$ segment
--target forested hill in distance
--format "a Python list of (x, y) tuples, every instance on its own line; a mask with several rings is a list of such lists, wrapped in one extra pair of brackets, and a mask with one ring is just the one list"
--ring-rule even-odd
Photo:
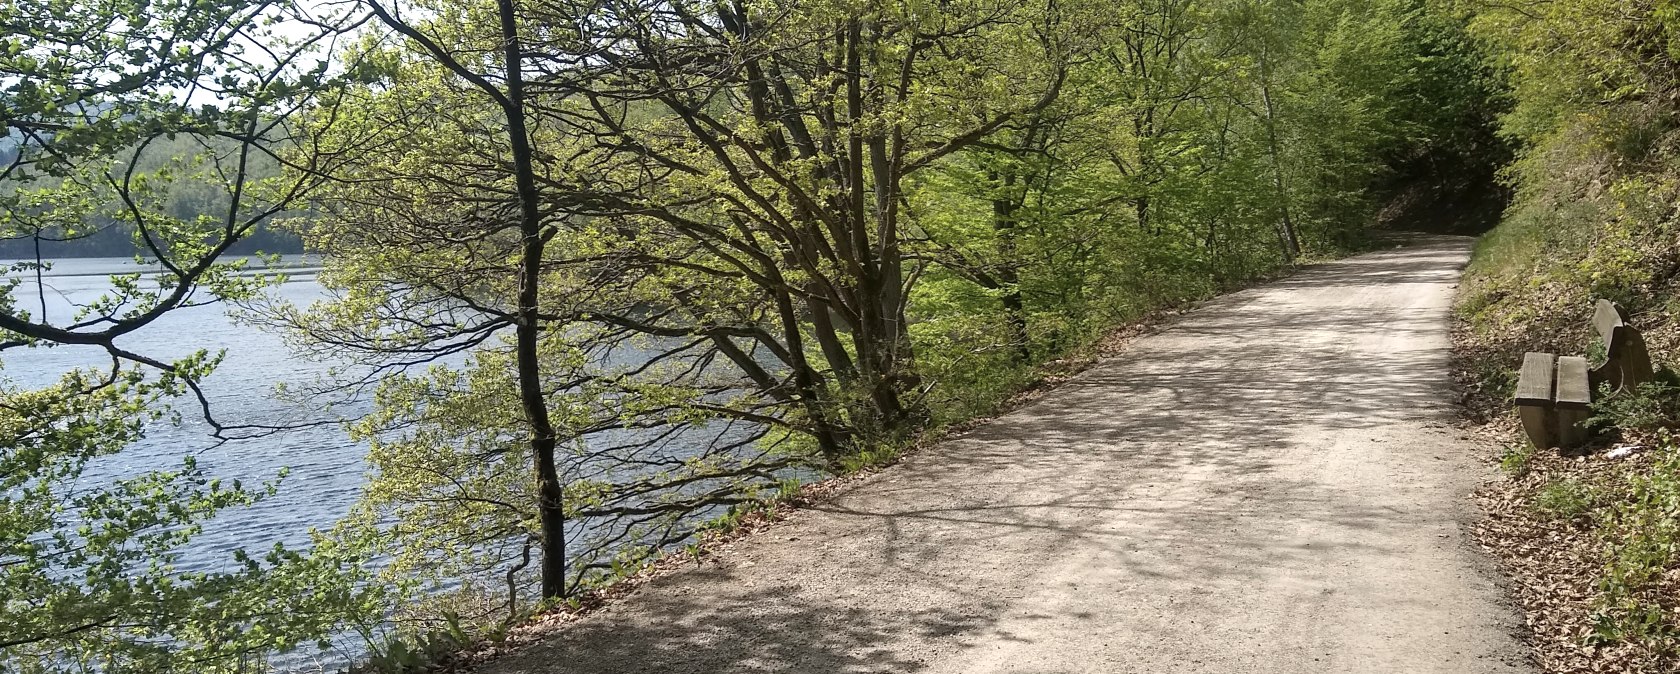
[[(119, 226), (110, 226), (90, 236), (69, 241), (43, 239), (40, 243), (40, 256), (44, 259), (103, 257), (127, 257), (139, 253), (140, 249), (127, 229)], [(296, 234), (263, 227), (233, 246), (229, 252), (233, 255), (246, 255), (260, 253), (294, 254), (305, 252), (302, 240)], [(31, 237), (0, 241), (0, 259), (8, 260), (33, 259), (36, 255), (35, 242)]]
[[(104, 219), (89, 223), (94, 231), (72, 237), (58, 236), (49, 231), (38, 241), (28, 233), (8, 231), (0, 234), (0, 260), (34, 259), (38, 253), (44, 259), (100, 257), (128, 257), (142, 252), (130, 225)], [(192, 219), (204, 214), (220, 217), (227, 207), (224, 190), (208, 183), (203, 176), (184, 175), (173, 180), (165, 191), (163, 211), (176, 218)], [(292, 254), (304, 252), (303, 239), (294, 233), (263, 223), (231, 247), (229, 253), (235, 255), (262, 253)], [(184, 135), (172, 140), (162, 139), (152, 144), (138, 161), (142, 169), (154, 169), (180, 157), (186, 157), (203, 151), (196, 141)], [(272, 161), (253, 161), (252, 178), (261, 179), (277, 175), (279, 171)], [(0, 138), (0, 167), (8, 165), (16, 158), (15, 144)]]

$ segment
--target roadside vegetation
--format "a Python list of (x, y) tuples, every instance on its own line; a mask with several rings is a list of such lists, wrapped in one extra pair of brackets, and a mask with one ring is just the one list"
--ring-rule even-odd
[(1672, 368), (1680, 362), (1680, 130), (1676, 60), (1680, 53), (1680, 15), (1670, 3), (1589, 1), (1487, 4), (1476, 8), (1470, 30), (1499, 62), (1509, 84), (1509, 109), (1500, 120), (1501, 135), (1516, 147), (1516, 159), (1502, 174), (1514, 197), (1500, 224), (1480, 240), (1460, 292), (1461, 351), (1472, 410), (1510, 448), (1500, 462), (1508, 476), (1481, 494), (1491, 516), (1480, 525), (1481, 541), (1503, 560), (1526, 609), (1541, 662), (1549, 672), (1674, 671), (1680, 663), (1680, 447), (1674, 431), (1680, 420), (1680, 397), (1672, 371), (1659, 372), (1658, 382), (1596, 402), (1592, 423), (1600, 434), (1589, 457), (1567, 458), (1522, 444), (1509, 408), (1517, 364), (1526, 350), (1602, 357), (1603, 348), (1588, 339), (1593, 300), (1604, 297), (1622, 305), (1645, 335), (1657, 365)]
[[(22, 245), (110, 230), (126, 234), (154, 271), (111, 279), (112, 293), (72, 316), (51, 314), (33, 277), (47, 260), (21, 259), (0, 286), (0, 357), (71, 343), (103, 349), (111, 365), (37, 390), (0, 382), (0, 666), (21, 671), (255, 671), (274, 655), (358, 635), (367, 669), (409, 671), (483, 640), (505, 639), (518, 621), (588, 608), (650, 564), (669, 563), (800, 493), (798, 483), (886, 462), (946, 427), (989, 414), (1140, 318), (1364, 245), (1391, 195), (1417, 205), (1464, 196), (1463, 175), (1490, 177), (1505, 145), (1491, 134), (1501, 83), (1455, 8), (1422, 0), (877, 1), (643, 2), (634, 0), (291, 3), (285, 0), (72, 3), (12, 0), (0, 18), (1, 238)], [(311, 389), (284, 392), (324, 408), (350, 395), (372, 400), (372, 412), (341, 421), (366, 451), (367, 483), (355, 511), (301, 548), (230, 552), (226, 573), (182, 574), (172, 566), (203, 524), (287, 487), (276, 457), (276, 485), (221, 484), (190, 460), (107, 485), (83, 477), (187, 408), (224, 438), (258, 439), (288, 430), (221, 418), (198, 384), (220, 365), (215, 345), (174, 363), (124, 349), (120, 339), (180, 307), (237, 302), (252, 325), (285, 332), (301, 356), (347, 364)], [(269, 303), (231, 253), (272, 227), (288, 229), (323, 256), (326, 301), (305, 307)], [(167, 196), (184, 182), (202, 187), (201, 207), (183, 212)], [(168, 162), (139, 161), (146, 147), (173, 148)]]

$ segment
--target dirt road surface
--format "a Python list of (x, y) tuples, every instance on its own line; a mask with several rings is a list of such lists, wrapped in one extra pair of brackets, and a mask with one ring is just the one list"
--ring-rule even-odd
[(1311, 268), (1288, 279), (1210, 302), (1026, 407), (924, 452), (700, 567), (664, 578), (535, 648), (485, 667), (485, 674), (786, 672), (1063, 673), (1529, 672), (1514, 610), (1505, 605), (1489, 564), (1467, 541), (1468, 493), (1485, 472), (1453, 427), (1448, 358), (1449, 304), (1471, 240), (1440, 237)]

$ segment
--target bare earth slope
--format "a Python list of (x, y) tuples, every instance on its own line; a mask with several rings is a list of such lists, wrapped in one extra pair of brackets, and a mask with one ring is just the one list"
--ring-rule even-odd
[(583, 672), (962, 672), (1528, 672), (1513, 613), (1460, 527), (1472, 508), (1465, 497), (1482, 472), (1450, 426), (1448, 307), (1470, 240), (1442, 237), (1418, 239), (1410, 246), (1313, 267), (1287, 280), (1217, 299), (1027, 407), (911, 458), (840, 497), (738, 546), (719, 562), (671, 575), (538, 647), (486, 667), (490, 674)]

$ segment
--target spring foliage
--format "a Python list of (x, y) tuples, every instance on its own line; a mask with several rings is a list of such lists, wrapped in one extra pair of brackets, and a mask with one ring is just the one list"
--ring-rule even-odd
[[(314, 138), (324, 149), (360, 156), (316, 196), (306, 239), (328, 253), (329, 304), (274, 309), (311, 349), (388, 364), (376, 413), (361, 424), (375, 470), (363, 510), (339, 532), (375, 549), (400, 551), (395, 576), (479, 577), (515, 604), (538, 558), (565, 557), (566, 593), (606, 580), (792, 477), (841, 470), (936, 425), (987, 413), (1033, 378), (1036, 365), (1083, 349), (1113, 326), (1362, 242), (1382, 184), (1419, 163), (1454, 161), (1485, 119), (1490, 76), (1456, 18), (1418, 2), (1207, 2), (1087, 3), (982, 0), (952, 3), (802, 2), (789, 4), (617, 2), (376, 7), (383, 25), (346, 56), (371, 76), (314, 114), (334, 126)], [(520, 277), (527, 264), (539, 270), (540, 384), (562, 448), (551, 459), (564, 492), (558, 513), (541, 513), (530, 482), (550, 461), (523, 448), (532, 428), (522, 406), (513, 329), (521, 323)], [(523, 193), (508, 117), (517, 113), (529, 129), (535, 189)], [(520, 206), (536, 201), (541, 257), (533, 262)], [(508, 22), (519, 42), (518, 85), (508, 72)], [(563, 518), (567, 541), (543, 530)]]
[[(24, 389), (0, 371), (0, 670), (126, 672), (251, 670), (272, 654), (325, 635), (347, 617), (382, 610), (355, 581), (357, 564), (325, 540), (310, 553), (284, 548), (234, 551), (208, 572), (178, 569), (183, 550), (212, 518), (237, 511), (272, 493), (273, 485), (249, 486), (218, 480), (187, 454), (173, 464), (115, 471), (116, 454), (205, 400), (198, 383), (220, 362), (211, 343), (192, 356), (168, 362), (127, 350), (117, 340), (184, 306), (252, 297), (262, 285), (224, 255), (290, 206), (316, 179), (278, 176), (271, 158), (290, 111), (305, 105), (327, 62), (307, 59), (311, 40), (280, 38), (273, 26), (302, 16), (293, 5), (267, 2), (60, 3), (0, 2), (0, 215), (0, 239), (23, 244), (80, 239), (115, 230), (126, 234), (145, 271), (110, 278), (111, 290), (95, 300), (49, 311), (40, 275), (50, 263), (37, 256), (7, 266), (0, 288), (0, 354), (71, 344), (97, 348), (110, 358), (108, 367), (67, 372), (52, 385)], [(174, 209), (168, 187), (188, 185), (213, 208)], [(204, 408), (205, 421), (229, 436), (256, 430), (238, 422), (220, 423)]]
[[(42, 553), (34, 546), (73, 525), (31, 513), (100, 511), (53, 492), (88, 457), (118, 452), (144, 429), (118, 420), (195, 389), (211, 359), (170, 365), (118, 352), (111, 334), (45, 325), (9, 292), (0, 297), (18, 348), (82, 339), (148, 370), (108, 385), (5, 392), (26, 414), (8, 451), (4, 558), (5, 614), (32, 621), (23, 641), (0, 639), (3, 658), (124, 669), (190, 658), (199, 669), (324, 636), (353, 618), (390, 614), (377, 599), (458, 586), (479, 617), (586, 592), (799, 479), (852, 469), (945, 424), (988, 413), (1031, 381), (1040, 364), (1084, 351), (1116, 325), (1363, 244), (1384, 185), (1420, 172), (1465, 164), (1487, 114), (1491, 77), (1456, 16), (1420, 0), (1182, 0), (728, 1), (360, 2), (331, 25), (333, 62), (297, 78), (219, 79), (268, 62), (242, 56), (287, 34), (260, 30), (179, 53), (72, 39), (76, 26), (0, 47), (7, 119), (33, 104), (39, 130), (70, 118), (77, 133), (36, 131), (74, 152), (13, 155), (56, 180), (7, 192), (8, 236), (36, 240), (86, 228), (92, 213), (145, 187), (107, 179), (137, 143), (178, 132), (219, 138), (194, 165), (224, 167), (226, 142), (278, 164), (279, 175), (218, 173), (227, 220), (173, 217), (149, 201), (127, 209), (138, 233), (168, 237), (142, 249), (168, 268), (161, 296), (135, 287), (105, 307), (113, 317), (134, 302), (163, 313), (199, 287), (218, 298), (250, 299), (218, 258), (277, 212), (308, 210), (299, 233), (326, 258), (327, 301), (310, 307), (268, 306), (259, 317), (288, 330), (301, 352), (356, 362), (358, 376), (323, 384), (330, 390), (376, 389), (374, 412), (350, 425), (367, 448), (371, 477), (357, 510), (307, 553), (241, 554), (242, 572), (210, 578), (172, 572), (168, 560), (205, 517), (261, 496), (219, 485), (192, 465), (111, 489), (145, 520), (111, 518), (109, 559)], [(147, 629), (131, 632), (126, 585), (83, 587), (65, 579), (89, 564), (116, 578), (143, 566), (158, 593)], [(206, 6), (142, 3), (82, 18), (128, 28), (197, 18)], [(220, 106), (184, 104), (181, 89), (204, 78), (229, 91)], [(287, 608), (284, 620), (238, 610), (267, 596), (338, 609)], [(111, 599), (63, 611), (36, 603), (55, 591)], [(134, 94), (64, 114), (115, 80)], [(140, 70), (105, 73), (83, 49), (130, 60)], [(356, 559), (381, 559), (380, 579), (346, 574)], [(210, 629), (206, 610), (239, 627), (242, 642)], [(217, 10), (264, 17), (271, 5), (216, 5)], [(32, 71), (70, 77), (43, 94)]]
[[(1676, 57), (1680, 55), (1680, 17), (1673, 3), (1581, 0), (1569, 2), (1469, 3), (1471, 35), (1484, 42), (1509, 83), (1508, 110), (1500, 120), (1500, 134), (1516, 147), (1516, 160), (1503, 172), (1516, 197), (1498, 227), (1481, 240), (1466, 277), (1460, 308), (1470, 324), (1469, 355), (1485, 390), (1497, 396), (1509, 393), (1508, 371), (1526, 349), (1577, 354), (1590, 342), (1586, 327), (1594, 299), (1619, 302), (1646, 336), (1658, 365), (1671, 364), (1680, 336), (1675, 321), (1680, 305), (1680, 221), (1675, 208), (1680, 169)], [(1547, 606), (1548, 623), (1575, 629), (1571, 634), (1542, 635), (1542, 643), (1601, 645), (1586, 655), (1548, 648), (1541, 657), (1599, 671), (1655, 671), (1673, 668), (1680, 651), (1672, 574), (1680, 562), (1674, 529), (1675, 483), (1680, 482), (1672, 434), (1677, 407), (1671, 377), (1665, 373), (1656, 383), (1595, 400), (1597, 423), (1623, 440), (1649, 449), (1651, 459), (1609, 469), (1577, 509), (1599, 549), (1590, 559), (1569, 561), (1587, 569), (1595, 589), (1587, 613)]]

